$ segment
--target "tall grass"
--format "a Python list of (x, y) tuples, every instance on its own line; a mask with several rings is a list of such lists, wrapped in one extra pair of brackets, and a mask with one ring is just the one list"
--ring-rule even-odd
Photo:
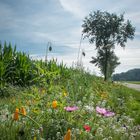
[(31, 80), (37, 76), (36, 72), (34, 70), (35, 65), (32, 62), (29, 57), (24, 53), (20, 52), (16, 52), (16, 45), (13, 49), (11, 45), (12, 44), (7, 45), (6, 41), (4, 44), (5, 45), (0, 44), (0, 82), (1, 88), (5, 86), (6, 83), (9, 83), (13, 85), (17, 85), (24, 86), (32, 84)]
[(16, 45), (15, 47), (11, 47), (13, 46), (9, 43), (8, 45), (6, 42), (3, 44), (0, 43), (0, 94), (3, 95), (5, 91), (7, 84), (10, 84), (16, 86), (20, 86), (25, 87), (35, 85), (40, 86), (44, 86), (45, 84), (47, 88), (50, 85), (57, 84), (60, 80), (65, 80), (66, 76), (67, 78), (70, 76), (69, 73), (69, 69), (62, 63), (58, 65), (56, 60), (52, 59), (54, 60), (49, 61), (46, 63), (41, 60), (39, 61), (35, 61), (30, 59), (30, 57), (23, 52), (17, 52), (16, 49)]

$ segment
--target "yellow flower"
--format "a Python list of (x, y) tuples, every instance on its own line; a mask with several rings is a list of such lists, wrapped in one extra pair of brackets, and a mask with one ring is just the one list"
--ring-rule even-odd
[(36, 100), (32, 100), (32, 102), (31, 100), (32, 104), (36, 104)]
[(43, 88), (41, 88), (40, 91), (40, 93), (45, 94), (46, 92), (47, 91)]
[(21, 107), (21, 113), (26, 116), (26, 111), (24, 107)]
[(44, 88), (42, 91), (42, 94), (45, 94), (46, 90)]
[(38, 108), (34, 108), (32, 111), (37, 114), (39, 114), (40, 110)]
[(26, 102), (26, 105), (30, 105), (31, 103), (31, 101), (30, 100), (26, 100), (25, 104)]
[(65, 93), (64, 91), (63, 96), (65, 96), (66, 98), (67, 94), (66, 91)]
[(33, 140), (37, 140), (38, 139), (34, 136)]
[(14, 114), (14, 119), (16, 122), (19, 118), (19, 109), (17, 107)]
[(57, 101), (55, 99), (52, 103), (52, 107), (55, 108), (57, 108)]
[(13, 103), (15, 103), (16, 99), (15, 101), (15, 98), (12, 98), (11, 101)]
[(106, 93), (102, 93), (101, 96), (101, 98), (105, 99), (109, 97), (108, 96)]
[(64, 137), (64, 140), (71, 140), (71, 130), (69, 129)]

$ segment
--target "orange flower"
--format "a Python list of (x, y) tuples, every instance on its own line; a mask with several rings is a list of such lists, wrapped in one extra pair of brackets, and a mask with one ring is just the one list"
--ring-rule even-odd
[(52, 103), (52, 107), (55, 108), (57, 108), (57, 101), (55, 99)]
[(16, 122), (19, 118), (19, 109), (17, 107), (14, 114), (14, 119)]
[(69, 129), (64, 137), (64, 140), (71, 140), (71, 130)]
[(26, 116), (26, 111), (24, 107), (21, 108), (21, 113)]

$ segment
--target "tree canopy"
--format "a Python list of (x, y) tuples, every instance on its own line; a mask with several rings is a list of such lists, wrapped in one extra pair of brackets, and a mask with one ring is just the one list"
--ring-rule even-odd
[(107, 64), (107, 77), (108, 77), (110, 78), (113, 73), (115, 69), (120, 63), (118, 60), (120, 59), (115, 55), (115, 54), (113, 50), (108, 49), (107, 53), (107, 55), (105, 50), (103, 47), (102, 49), (98, 49), (97, 56), (98, 57), (92, 57), (92, 60), (89, 62), (96, 65), (94, 66), (98, 66), (98, 68), (100, 68), (102, 74), (105, 75), (106, 73), (106, 68), (105, 70), (106, 66), (105, 68), (106, 63), (105, 60), (106, 62), (106, 57), (108, 57), (108, 61), (109, 60)]
[[(119, 15), (119, 16), (114, 13), (104, 12), (98, 11), (94, 11), (96, 12), (91, 13), (84, 19), (82, 27), (83, 27), (83, 34), (84, 38), (88, 38), (90, 43), (95, 43), (96, 47), (97, 50), (98, 48), (97, 54), (98, 54), (97, 58), (91, 58), (94, 60), (90, 61), (95, 64), (99, 67), (105, 78), (105, 80), (109, 80), (107, 79), (110, 78), (116, 67), (116, 66), (120, 64), (118, 61), (118, 59), (114, 52), (114, 49), (116, 44), (122, 46), (120, 47), (125, 47), (125, 43), (127, 42), (127, 39), (134, 39), (135, 27), (133, 27), (130, 20), (125, 21), (124, 19), (124, 15), (123, 14)], [(102, 59), (99, 58), (103, 57), (102, 58)]]
[(125, 21), (124, 19), (124, 15), (122, 14), (118, 16), (114, 13), (111, 13), (113, 14), (106, 12), (96, 11), (94, 12), (89, 14), (84, 20), (84, 22), (82, 26), (83, 27), (83, 31), (84, 37), (88, 37), (90, 42), (90, 43), (94, 43), (95, 41), (96, 47), (106, 46), (104, 45), (110, 44), (115, 45), (115, 43), (116, 43), (122, 47), (124, 47), (126, 42), (127, 42), (127, 39), (133, 39), (134, 37), (135, 27), (133, 27), (130, 20)]

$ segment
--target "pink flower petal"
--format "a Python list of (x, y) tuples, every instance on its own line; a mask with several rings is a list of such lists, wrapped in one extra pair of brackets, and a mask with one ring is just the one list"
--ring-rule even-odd
[(106, 112), (104, 115), (104, 116), (109, 117), (111, 117), (115, 115), (115, 113), (113, 112)]
[(73, 111), (80, 109), (79, 108), (75, 106), (72, 107), (68, 106), (69, 107), (64, 107), (65, 110), (70, 112)]
[(115, 115), (115, 113), (113, 112), (108, 111), (104, 108), (101, 108), (97, 106), (96, 109), (96, 110), (98, 113), (107, 117), (111, 117)]
[(101, 108), (97, 106), (96, 109), (96, 111), (100, 114), (105, 114), (107, 112), (105, 108)]

